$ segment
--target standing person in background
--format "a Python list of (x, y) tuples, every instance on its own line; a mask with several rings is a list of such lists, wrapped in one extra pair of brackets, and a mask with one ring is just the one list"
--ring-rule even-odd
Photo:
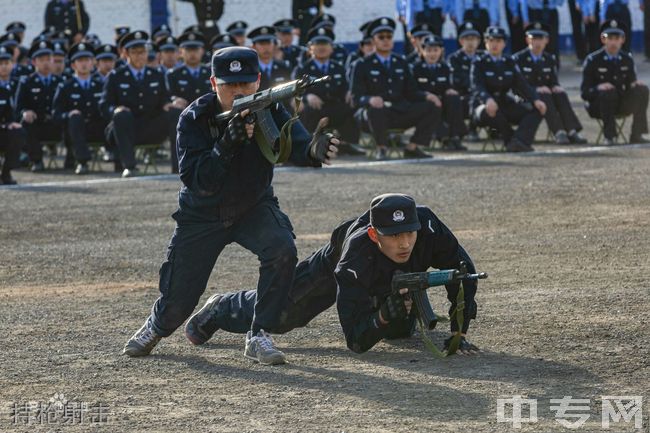
[(650, 0), (643, 0), (639, 6), (644, 15), (644, 49), (646, 61), (650, 61)]
[(224, 0), (179, 0), (184, 2), (191, 3), (194, 7), (197, 20), (200, 32), (205, 36), (206, 40), (211, 39), (220, 33), (218, 22), (222, 15), (224, 10)]
[(293, 0), (292, 3), (292, 18), (296, 21), (297, 27), (297, 32), (299, 36), (299, 45), (304, 46), (308, 40), (308, 33), (316, 16), (325, 12), (321, 9), (321, 1), (323, 6), (329, 8), (333, 6), (333, 0)]
[(415, 25), (416, 21), (415, 17), (419, 13), (423, 11), (423, 0), (396, 0), (396, 13), (399, 21), (402, 25), (404, 33), (404, 54), (408, 55), (413, 52), (414, 48), (410, 41), (409, 34), (409, 30)]
[(53, 28), (58, 31), (70, 30), (74, 43), (79, 43), (88, 30), (90, 23), (90, 19), (86, 11), (82, 0), (50, 0), (46, 6), (45, 19), (45, 28)]
[(577, 7), (579, 7), (582, 14), (583, 24), (584, 22), (587, 48), (586, 53), (588, 54), (601, 48), (600, 35), (599, 10), (600, 10), (599, 1), (595, 0), (577, 0)]
[(550, 53), (555, 55), (559, 63), (559, 17), (558, 8), (564, 4), (564, 0), (520, 0), (522, 14), (524, 27), (528, 27), (531, 22), (539, 22), (549, 27), (549, 36), (550, 38), (547, 50)]
[(506, 0), (506, 12), (507, 20), (510, 32), (511, 46), (511, 52), (515, 53), (525, 48), (526, 46), (524, 32), (523, 22), (519, 0)]
[(417, 13), (415, 18), (416, 24), (425, 24), (429, 25), (434, 35), (442, 36), (442, 29), (447, 15), (452, 13), (453, 2), (449, 0), (423, 0), (422, 11)]
[(573, 39), (578, 65), (580, 66), (587, 54), (587, 45), (585, 33), (585, 27), (583, 21), (583, 15), (580, 6), (580, 0), (567, 0), (571, 18)]
[[(630, 52), (632, 21), (629, 6), (629, 0), (598, 0), (600, 8), (599, 13), (599, 17), (600, 23), (604, 23), (607, 20), (613, 20), (622, 25), (627, 29), (628, 33), (623, 46), (623, 50)], [(643, 0), (639, 0), (639, 4), (643, 4)]]
[(499, 21), (500, 5), (499, 0), (458, 0), (455, 4), (452, 17), (458, 25), (467, 21), (472, 21), (479, 32), (484, 33), (488, 26), (495, 26), (499, 25)]

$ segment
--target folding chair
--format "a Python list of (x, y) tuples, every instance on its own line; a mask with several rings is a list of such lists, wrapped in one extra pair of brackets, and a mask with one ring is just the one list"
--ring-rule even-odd
[[(623, 144), (628, 144), (629, 140), (628, 136), (624, 133), (624, 128), (626, 124), (628, 116), (615, 116), (615, 121), (616, 131), (618, 138), (619, 136)], [(600, 145), (604, 137), (604, 125), (602, 119), (598, 118), (594, 118), (599, 126), (599, 133), (596, 140), (596, 145)]]
[(149, 167), (153, 168), (154, 173), (158, 173), (157, 163), (158, 157), (158, 151), (162, 148), (162, 144), (146, 144), (142, 145), (136, 145), (136, 159), (143, 161), (144, 167), (143, 174), (147, 173)]
[(44, 154), (47, 158), (46, 169), (59, 169), (57, 158), (59, 154), (59, 150), (62, 145), (62, 141), (43, 141), (41, 143), (43, 147)]

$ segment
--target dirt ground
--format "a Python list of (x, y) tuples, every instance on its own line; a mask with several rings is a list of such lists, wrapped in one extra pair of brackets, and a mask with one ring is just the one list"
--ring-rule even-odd
[[(141, 325), (157, 296), (157, 275), (171, 233), (179, 183), (172, 175), (121, 181), (108, 175), (81, 179), (57, 172), (41, 176), (17, 173), (22, 188), (0, 188), (0, 256), (0, 432), (60, 431), (65, 432), (475, 432), (514, 431), (512, 423), (497, 423), (497, 399), (515, 396), (538, 400), (538, 422), (524, 425), (519, 431), (563, 431), (550, 408), (550, 400), (568, 396), (590, 400), (590, 418), (578, 431), (601, 431), (601, 396), (634, 395), (650, 398), (650, 335), (648, 313), (650, 306), (650, 145), (610, 148), (538, 146), (539, 154), (439, 154), (431, 162), (370, 164), (362, 160), (347, 160), (325, 170), (279, 169), (275, 178), (276, 195), (295, 226), (300, 259), (321, 245), (340, 221), (365, 211), (372, 197), (382, 192), (406, 192), (433, 209), (456, 234), (481, 271), (489, 272), (491, 278), (480, 282), (477, 297), (479, 313), (470, 330), (470, 339), (485, 351), (478, 356), (434, 360), (417, 338), (379, 345), (361, 356), (347, 350), (334, 307), (305, 327), (275, 339), (291, 362), (281, 367), (261, 367), (243, 359), (243, 336), (218, 332), (207, 346), (192, 347), (180, 331), (163, 340), (150, 357), (133, 360), (119, 355), (126, 340)], [(69, 401), (105, 406), (106, 422), (71, 424), (15, 421), (14, 409), (30, 401), (47, 403), (57, 393)], [(255, 286), (258, 264), (253, 255), (238, 246), (228, 246), (219, 260), (202, 301), (212, 294)], [(443, 289), (431, 290), (431, 302), (440, 313), (448, 309)], [(442, 324), (431, 335), (438, 344), (446, 337), (448, 324)], [(632, 424), (612, 424), (608, 431), (637, 431)], [(595, 124), (585, 120), (588, 136), (595, 139)], [(646, 406), (643, 431), (650, 431)]]

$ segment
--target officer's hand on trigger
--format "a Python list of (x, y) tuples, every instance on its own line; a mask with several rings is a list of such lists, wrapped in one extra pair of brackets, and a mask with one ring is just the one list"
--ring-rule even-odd
[(322, 118), (319, 122), (317, 127), (312, 137), (312, 140), (309, 145), (309, 153), (312, 159), (327, 165), (331, 165), (331, 159), (337, 158), (338, 150), (337, 146), (341, 143), (332, 133), (323, 133), (322, 131), (328, 123), (329, 119), (327, 118)]
[(219, 146), (224, 152), (231, 153), (239, 146), (243, 144), (248, 138), (252, 137), (254, 124), (248, 124), (244, 118), (249, 114), (249, 110), (245, 110), (233, 117), (229, 122), (226, 129), (219, 142)]
[(409, 297), (407, 300), (404, 296), (408, 293), (408, 289), (404, 288), (405, 289), (400, 289), (399, 293), (394, 293), (388, 296), (381, 305), (379, 313), (379, 319), (381, 323), (385, 325), (395, 320), (403, 320), (409, 315), (412, 307), (412, 301)]

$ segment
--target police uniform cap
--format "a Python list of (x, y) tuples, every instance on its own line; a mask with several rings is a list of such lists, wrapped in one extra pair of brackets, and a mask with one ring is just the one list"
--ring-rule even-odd
[(433, 34), (433, 30), (431, 28), (429, 24), (424, 23), (414, 26), (411, 30), (411, 35), (414, 37), (421, 37), (428, 36)]
[(485, 39), (503, 39), (503, 40), (507, 39), (507, 35), (505, 30), (501, 27), (497, 26), (491, 26), (486, 29), (486, 30), (484, 35)]
[(93, 58), (95, 54), (92, 45), (84, 42), (76, 44), (71, 47), (68, 53), (68, 57), (71, 62), (73, 62), (77, 59), (84, 57), (88, 57)]
[(619, 35), (623, 36), (627, 34), (627, 30), (626, 26), (622, 23), (614, 19), (606, 20), (600, 27), (600, 34), (606, 37), (610, 35)]
[(6, 26), (5, 31), (14, 33), (19, 32), (17, 33), (25, 32), (26, 28), (26, 25), (22, 22), (18, 21), (15, 21), (11, 22)]
[(548, 26), (540, 22), (535, 22), (528, 25), (525, 29), (525, 33), (527, 36), (538, 37), (548, 37), (550, 33), (550, 30)]
[(170, 35), (162, 39), (155, 44), (158, 51), (175, 51), (178, 47), (177, 41), (174, 37)]
[(8, 60), (13, 58), (13, 50), (9, 49), (7, 46), (1, 45), (0, 46), (0, 60)]
[(232, 23), (226, 28), (226, 31), (232, 35), (241, 36), (245, 35), (248, 27), (247, 23), (243, 21), (236, 21)]
[(212, 74), (217, 80), (217, 84), (240, 82), (256, 82), (259, 76), (259, 59), (256, 51), (250, 48), (244, 47), (226, 47), (218, 50), (214, 53), (211, 60)]
[(67, 55), (67, 51), (64, 44), (60, 42), (54, 42), (53, 45), (53, 55), (61, 56), (65, 56)]
[(186, 32), (181, 35), (178, 39), (178, 43), (180, 47), (185, 48), (191, 48), (195, 47), (197, 48), (201, 47), (205, 47), (206, 41), (205, 37), (202, 33), (190, 32)]
[(307, 37), (309, 43), (333, 43), (334, 39), (335, 39), (335, 35), (331, 28), (319, 27), (321, 28), (315, 28), (310, 30)]
[(297, 24), (295, 20), (291, 19), (285, 19), (277, 21), (272, 25), (276, 28), (277, 32), (286, 33), (291, 33), (296, 26), (297, 28)]
[(138, 30), (139, 31), (134, 31), (129, 33), (125, 35), (120, 39), (119, 44), (120, 48), (126, 49), (138, 46), (146, 45), (149, 38), (149, 36), (146, 32)]
[(436, 46), (443, 47), (444, 45), (444, 41), (442, 37), (438, 35), (433, 34), (431, 35), (426, 37), (422, 42), (423, 47), (432, 46)]
[(172, 31), (171, 30), (167, 24), (162, 24), (153, 29), (152, 34), (152, 36), (155, 40), (159, 37), (168, 36), (172, 35)]
[(476, 27), (474, 23), (470, 21), (465, 21), (458, 29), (458, 37), (459, 39), (467, 36), (476, 36), (480, 38), (481, 36), (480, 32), (476, 29)]
[(421, 227), (417, 212), (416, 204), (413, 198), (407, 195), (403, 194), (388, 193), (377, 196), (371, 201), (370, 210), (370, 224), (381, 235), (392, 235), (407, 232), (418, 231)]
[(18, 46), (20, 43), (19, 36), (14, 33), (7, 33), (1, 36), (0, 39), (0, 45), (1, 45), (12, 48)]
[(210, 47), (213, 49), (217, 49), (229, 47), (237, 45), (236, 41), (234, 39), (231, 35), (226, 33), (227, 34), (222, 34), (214, 36), (210, 41)]
[(271, 26), (261, 26), (254, 29), (248, 33), (247, 37), (254, 43), (264, 41), (271, 41), (276, 39), (275, 32), (275, 28)]
[(380, 32), (389, 32), (394, 33), (396, 25), (395, 21), (388, 17), (382, 17), (376, 19), (369, 24), (368, 32), (371, 37)]
[(34, 58), (45, 55), (49, 55), (53, 54), (53, 46), (51, 42), (46, 40), (42, 40), (34, 42), (31, 47), (28, 53), (29, 57), (33, 59)]
[(97, 60), (106, 59), (117, 59), (118, 55), (117, 49), (114, 45), (106, 44), (97, 48), (95, 52), (95, 57)]

